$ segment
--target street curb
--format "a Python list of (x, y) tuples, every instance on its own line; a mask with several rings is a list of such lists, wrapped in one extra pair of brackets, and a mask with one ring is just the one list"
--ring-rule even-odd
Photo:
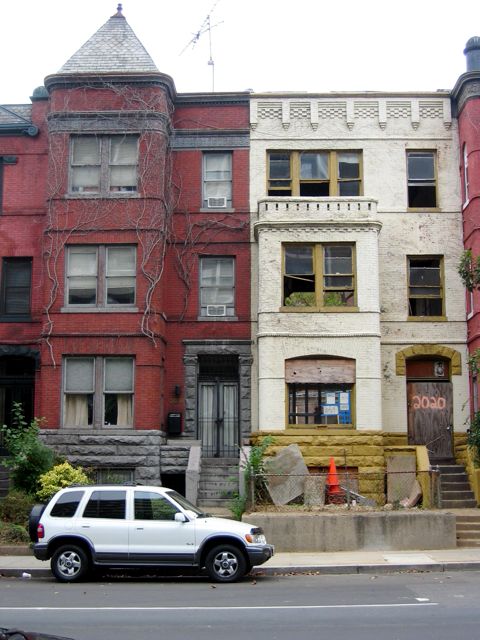
[(257, 567), (252, 570), (252, 574), (257, 576), (266, 575), (308, 573), (313, 573), (327, 575), (354, 574), (384, 574), (404, 572), (412, 572), (423, 573), (430, 572), (467, 571), (480, 571), (480, 562), (455, 562), (420, 564), (393, 564), (347, 565), (324, 565), (272, 567)]
[[(391, 564), (387, 565), (381, 564), (359, 565), (308, 565), (296, 566), (254, 567), (250, 575), (258, 577), (267, 576), (302, 574), (337, 575), (366, 574), (386, 574), (412, 572), (419, 573), (441, 573), (455, 571), (480, 571), (480, 562), (448, 562), (444, 563), (418, 564)], [(24, 569), (8, 568), (0, 570), (0, 577), (15, 577), (25, 579), (36, 578), (54, 578), (49, 568), (40, 568)], [(28, 578), (23, 575), (28, 574)]]

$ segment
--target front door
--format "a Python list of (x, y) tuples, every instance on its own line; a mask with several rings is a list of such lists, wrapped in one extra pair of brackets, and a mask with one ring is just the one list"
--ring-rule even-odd
[(238, 456), (239, 447), (238, 436), (238, 382), (215, 380), (217, 381), (199, 382), (199, 428), (203, 452), (206, 457), (234, 457)]
[(431, 460), (453, 458), (452, 437), (452, 383), (447, 381), (429, 382), (407, 382), (408, 421), (408, 444), (421, 444), (426, 445)]

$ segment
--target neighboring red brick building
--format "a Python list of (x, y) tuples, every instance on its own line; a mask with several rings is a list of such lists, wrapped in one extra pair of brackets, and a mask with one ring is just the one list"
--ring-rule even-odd
[[(459, 138), (459, 151), (463, 206), (463, 223), (465, 248), (471, 250), (474, 259), (480, 255), (480, 37), (473, 37), (468, 40), (465, 50), (468, 71), (460, 76), (452, 92), (452, 98), (457, 111)], [(471, 292), (467, 291), (468, 345), (470, 354), (480, 348), (480, 291), (476, 288)], [(476, 412), (480, 409), (479, 400), (479, 381), (475, 373), (472, 377), (472, 389), (471, 408), (472, 412)]]
[(0, 235), (1, 239), (0, 420), (8, 421), (14, 400), (23, 402), (27, 416), (44, 416), (46, 441), (72, 461), (99, 470), (99, 476), (158, 483), (170, 472), (169, 483), (182, 488), (191, 443), (200, 443), (204, 456), (238, 457), (239, 444), (250, 432), (250, 249), (248, 187), (249, 94), (177, 94), (171, 77), (161, 74), (125, 20), (119, 9), (57, 73), (46, 77), (44, 86), (35, 90), (31, 105), (0, 106)]

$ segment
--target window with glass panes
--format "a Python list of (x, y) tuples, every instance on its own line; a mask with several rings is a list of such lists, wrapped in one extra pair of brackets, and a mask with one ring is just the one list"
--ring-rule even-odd
[(435, 153), (432, 151), (407, 151), (408, 198), (408, 208), (433, 208), (437, 207), (436, 181), (435, 162)]
[(2, 263), (0, 302), (0, 315), (11, 321), (29, 319), (30, 315), (31, 293), (31, 282), (32, 258), (3, 258)]
[(228, 208), (232, 207), (232, 152), (211, 152), (203, 154), (203, 207), (208, 208)]
[(408, 293), (409, 317), (430, 317), (434, 316), (441, 317), (444, 315), (442, 257), (417, 256), (408, 258)]
[(207, 317), (220, 317), (224, 316), (231, 317), (235, 315), (235, 265), (233, 257), (202, 257), (200, 260), (200, 315)]
[(105, 308), (118, 306), (133, 305), (135, 301), (136, 279), (136, 247), (132, 246), (111, 245), (107, 246), (71, 246), (67, 248), (66, 283), (66, 300), (68, 306), (89, 307), (101, 307)]
[(64, 361), (64, 402), (63, 425), (72, 427), (133, 426), (133, 401), (134, 387), (133, 372), (134, 360), (130, 357), (95, 357), (67, 357)]
[(97, 194), (129, 193), (137, 191), (138, 137), (133, 135), (113, 136), (96, 136), (87, 135), (72, 137), (71, 142), (70, 171), (70, 193)]
[(302, 244), (289, 244), (284, 246), (283, 307), (293, 307), (327, 308), (334, 307), (339, 308), (355, 306), (355, 292), (354, 245), (345, 243), (337, 244)]
[(361, 151), (269, 151), (268, 156), (268, 196), (301, 196), (306, 197), (357, 196), (362, 195), (361, 160)]

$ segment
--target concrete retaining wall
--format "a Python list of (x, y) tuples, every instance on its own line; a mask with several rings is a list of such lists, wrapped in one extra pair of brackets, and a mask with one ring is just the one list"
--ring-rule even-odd
[(456, 519), (454, 514), (435, 512), (394, 512), (378, 513), (369, 513), (332, 514), (314, 513), (287, 514), (281, 513), (255, 513), (247, 514), (243, 517), (244, 521), (263, 527), (268, 542), (274, 544), (277, 552), (325, 552), (359, 550), (388, 550), (443, 549), (456, 548)]

